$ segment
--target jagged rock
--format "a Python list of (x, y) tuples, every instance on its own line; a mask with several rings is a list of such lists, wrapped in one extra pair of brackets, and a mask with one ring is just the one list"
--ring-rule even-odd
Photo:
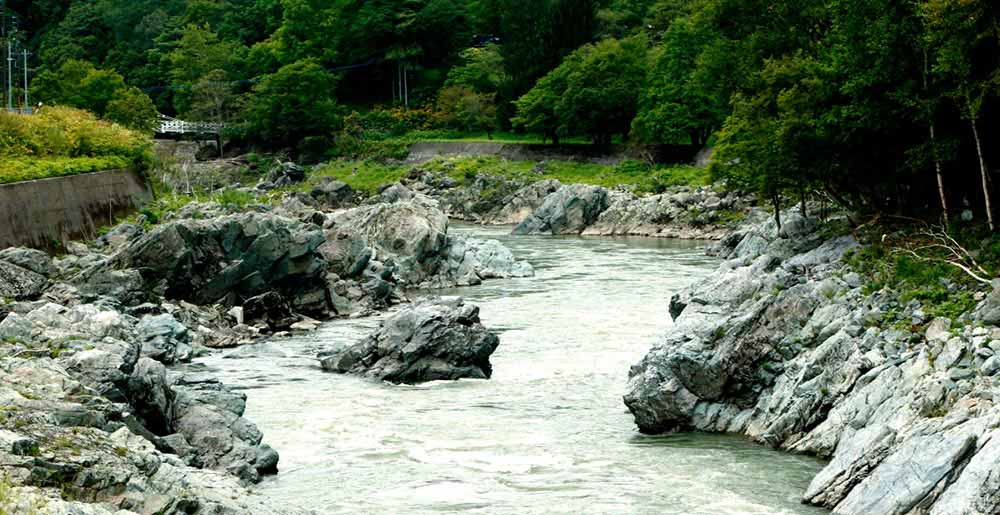
[(152, 296), (141, 274), (136, 270), (119, 270), (99, 268), (84, 276), (76, 283), (77, 293), (88, 300), (92, 300), (102, 297), (114, 299), (125, 306), (137, 306), (148, 302)]
[(688, 188), (679, 188), (663, 194), (640, 197), (630, 193), (612, 193), (609, 206), (593, 224), (584, 231), (583, 235), (626, 235), (650, 237), (719, 240), (730, 232), (735, 219), (740, 217), (749, 205), (739, 194), (727, 192), (721, 194), (709, 186), (692, 190)]
[(354, 190), (345, 183), (328, 178), (324, 178), (309, 194), (318, 203), (320, 207), (327, 209), (339, 209), (348, 206), (353, 200), (355, 196)]
[(291, 162), (281, 163), (271, 169), (264, 180), (255, 188), (265, 191), (290, 186), (304, 181), (306, 177), (306, 173), (305, 169)]
[(343, 278), (352, 278), (360, 276), (367, 267), (373, 256), (373, 252), (367, 245), (366, 241), (362, 238), (349, 233), (339, 233), (335, 231), (328, 231), (326, 242), (318, 249), (328, 264), (328, 270)]
[(358, 343), (345, 345), (320, 354), (321, 365), (326, 370), (341, 373), (352, 373), (379, 380), (410, 384), (438, 380), (455, 380), (463, 378), (487, 379), (493, 374), (489, 358), (499, 344), (499, 338), (481, 325), (478, 307), (466, 304), (459, 298), (430, 299), (406, 309), (386, 320), (375, 333)]
[(986, 324), (1000, 326), (1000, 281), (994, 281), (994, 291), (977, 307), (974, 315), (976, 320)]
[(598, 218), (609, 206), (608, 190), (600, 187), (576, 184), (562, 187), (547, 197), (541, 207), (514, 229), (514, 234), (579, 234), (595, 222)]
[(191, 337), (187, 328), (181, 324), (169, 313), (155, 316), (146, 316), (141, 319), (136, 329), (142, 346), (142, 355), (166, 364), (172, 364), (179, 361), (188, 361), (192, 358)]
[(144, 421), (145, 428), (157, 435), (167, 435), (173, 432), (172, 421), (174, 399), (176, 395), (169, 383), (165, 366), (160, 362), (147, 357), (142, 357), (137, 362), (132, 372), (128, 378), (126, 388), (130, 405), (135, 409), (137, 416)]
[(95, 243), (96, 247), (106, 251), (115, 251), (127, 245), (141, 237), (144, 233), (144, 229), (139, 225), (127, 223), (123, 223), (114, 227), (108, 232), (97, 239)]
[(534, 269), (529, 263), (517, 260), (511, 251), (497, 240), (487, 240), (467, 239), (465, 242), (467, 251), (472, 261), (472, 268), (480, 279), (494, 279), (520, 277), (534, 277)]
[(380, 190), (378, 195), (370, 199), (367, 203), (371, 204), (386, 203), (390, 204), (400, 202), (405, 202), (413, 200), (414, 194), (411, 190), (399, 183), (395, 183), (387, 186)]
[(0, 261), (5, 261), (31, 271), (44, 277), (51, 278), (56, 274), (56, 269), (50, 256), (44, 252), (36, 249), (20, 248), (9, 248), (0, 251)]
[(243, 317), (245, 322), (249, 324), (263, 324), (274, 330), (280, 330), (287, 329), (298, 320), (292, 311), (291, 305), (279, 294), (275, 292), (270, 292), (248, 299), (243, 306)]
[(816, 477), (803, 497), (806, 502), (830, 508), (835, 514), (1000, 513), (996, 477), (1000, 477), (995, 446), (989, 443), (1000, 419), (995, 402), (1000, 396), (995, 380), (978, 375), (992, 368), (984, 351), (992, 334), (983, 327), (950, 328), (946, 320), (935, 320), (925, 333), (917, 334), (892, 327), (926, 320), (919, 302), (903, 306), (887, 291), (871, 293), (857, 277), (852, 278), (842, 256), (858, 245), (850, 236), (823, 240), (813, 232), (814, 224), (792, 210), (780, 234), (774, 222), (752, 215), (748, 224), (720, 242), (717, 252), (726, 259), (716, 274), (675, 295), (669, 308), (676, 321), (661, 341), (631, 371), (625, 401), (642, 431), (653, 433), (686, 429), (738, 433), (770, 446), (833, 459)]
[(276, 469), (273, 449), (262, 447), (262, 434), (256, 426), (242, 417), (245, 410), (246, 394), (231, 391), (214, 378), (203, 374), (188, 374), (178, 378), (172, 387), (176, 395), (172, 409), (171, 427), (186, 438), (191, 445), (198, 449), (200, 457), (206, 467), (225, 470), (245, 482), (257, 482), (262, 474), (273, 473)]
[(0, 298), (19, 300), (25, 300), (34, 299), (40, 296), (48, 285), (48, 279), (44, 276), (30, 270), (6, 261), (0, 261)]
[(294, 301), (296, 309), (307, 312), (319, 312), (326, 308), (322, 280), (326, 266), (318, 250), (325, 240), (322, 230), (318, 227), (268, 214), (245, 213), (208, 220), (181, 220), (160, 226), (124, 249), (107, 264), (84, 273), (79, 281), (84, 282), (96, 274), (105, 272), (106, 268), (139, 270), (150, 290), (172, 299), (185, 300), (203, 305), (219, 302), (232, 306), (245, 299), (270, 291), (279, 291)]
[(500, 225), (516, 225), (525, 221), (536, 210), (542, 206), (548, 196), (560, 189), (562, 185), (558, 180), (549, 179), (532, 183), (519, 189), (511, 195), (504, 197), (498, 205), (483, 215), (480, 221), (487, 224)]

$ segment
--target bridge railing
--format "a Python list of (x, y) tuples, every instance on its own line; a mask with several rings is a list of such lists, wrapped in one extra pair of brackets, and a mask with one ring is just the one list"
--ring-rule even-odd
[(220, 123), (200, 122), (190, 122), (179, 120), (166, 116), (161, 116), (161, 120), (157, 132), (160, 134), (219, 134), (225, 128), (225, 124)]

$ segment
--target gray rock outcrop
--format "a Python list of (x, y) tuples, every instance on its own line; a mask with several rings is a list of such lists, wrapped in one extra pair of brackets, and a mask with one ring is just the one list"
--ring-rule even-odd
[(1000, 393), (997, 370), (989, 362), (1000, 345), (1000, 329), (927, 320), (918, 303), (901, 304), (890, 291), (867, 292), (862, 279), (845, 265), (843, 257), (858, 245), (850, 236), (823, 240), (815, 235), (813, 223), (792, 212), (779, 237), (772, 221), (754, 223), (724, 239), (716, 251), (726, 260), (717, 273), (674, 296), (669, 307), (676, 322), (640, 363), (632, 367), (625, 400), (641, 431), (652, 433), (685, 430), (738, 433), (773, 447), (832, 459), (816, 477), (803, 497), (806, 502), (832, 509), (835, 514), (984, 514), (1000, 512), (1000, 464), (996, 439), (1000, 413), (995, 403)]
[(326, 297), (322, 287), (326, 264), (318, 250), (325, 240), (323, 232), (319, 227), (268, 214), (245, 213), (206, 220), (180, 220), (160, 226), (128, 246), (110, 259), (108, 264), (95, 267), (81, 275), (77, 282), (87, 284), (97, 274), (106, 273), (108, 269), (135, 269), (142, 275), (148, 289), (168, 299), (186, 300), (198, 304), (213, 304), (236, 305), (251, 297), (271, 291), (281, 292), (294, 303), (298, 310), (306, 312), (323, 311), (326, 307)]
[(19, 300), (35, 299), (43, 293), (49, 282), (46, 277), (28, 269), (6, 261), (0, 260), (0, 298)]
[(511, 252), (498, 242), (479, 242), (448, 234), (449, 220), (433, 200), (418, 194), (411, 199), (377, 203), (331, 214), (327, 222), (327, 241), (320, 250), (327, 258), (340, 277), (355, 277), (359, 270), (377, 263), (391, 263), (387, 270), (394, 281), (406, 287), (443, 288), (478, 284), (485, 279), (504, 277), (520, 277), (534, 275), (530, 265), (516, 260)]
[(609, 207), (609, 195), (606, 189), (594, 186), (575, 184), (562, 187), (546, 197), (542, 205), (514, 229), (513, 233), (522, 235), (531, 234), (579, 234), (599, 219), (597, 218)]
[(26, 404), (37, 412), (38, 423), (72, 427), (84, 426), (104, 429), (113, 426), (113, 421), (129, 421), (133, 413), (139, 422), (128, 426), (164, 450), (169, 450), (199, 466), (226, 471), (246, 482), (258, 481), (261, 475), (275, 471), (276, 454), (263, 443), (260, 431), (242, 416), (245, 406), (245, 395), (231, 391), (211, 377), (188, 374), (172, 377), (159, 361), (181, 360), (190, 352), (188, 331), (169, 315), (147, 316), (141, 320), (92, 304), (67, 307), (51, 303), (41, 303), (25, 313), (12, 313), (0, 322), (0, 339), (13, 346), (4, 350), (11, 356), (28, 356), (34, 359), (0, 358), (0, 363), (11, 362), (27, 375), (17, 381), (31, 384), (26, 399), (46, 398), (54, 380), (67, 389), (66, 395), (80, 395), (90, 399), (87, 410), (68, 409), (58, 402)]
[(710, 187), (697, 188), (677, 188), (667, 193), (642, 197), (629, 193), (612, 193), (609, 207), (595, 222), (583, 231), (583, 235), (616, 236), (636, 236), (670, 238), (719, 240), (730, 232), (749, 206), (741, 195), (730, 192), (720, 192)]
[(455, 380), (464, 378), (487, 379), (493, 374), (489, 358), (499, 345), (499, 338), (481, 325), (478, 306), (466, 304), (460, 298), (443, 298), (425, 301), (403, 310), (387, 319), (375, 333), (358, 343), (346, 345), (321, 353), (319, 357), (324, 370), (362, 375), (369, 378), (396, 383), (412, 384), (438, 380)]

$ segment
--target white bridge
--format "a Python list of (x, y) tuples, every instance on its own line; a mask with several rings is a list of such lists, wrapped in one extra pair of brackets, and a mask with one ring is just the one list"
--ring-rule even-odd
[(201, 135), (220, 135), (225, 126), (221, 123), (197, 122), (188, 122), (179, 120), (160, 114), (160, 123), (157, 129), (157, 134), (168, 135), (184, 135), (188, 134)]

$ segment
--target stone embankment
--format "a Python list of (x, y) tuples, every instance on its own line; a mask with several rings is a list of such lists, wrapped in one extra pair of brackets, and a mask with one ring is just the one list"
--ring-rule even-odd
[(642, 432), (657, 433), (684, 430), (736, 433), (777, 448), (832, 459), (811, 483), (802, 500), (843, 515), (900, 514), (1000, 514), (1000, 326), (1000, 288), (982, 301), (976, 310), (955, 320), (930, 318), (919, 302), (902, 303), (890, 290), (870, 292), (864, 279), (845, 264), (845, 257), (860, 245), (850, 236), (823, 239), (812, 222), (792, 213), (779, 233), (772, 221), (755, 220), (724, 239), (715, 251), (726, 260), (715, 274), (673, 296), (668, 307), (675, 323), (642, 361), (633, 367), (624, 400)]
[[(308, 194), (289, 195), (280, 206), (250, 206), (237, 212), (216, 204), (191, 204), (151, 228), (142, 223), (119, 225), (91, 245), (68, 243), (66, 255), (54, 259), (39, 251), (12, 248), (0, 252), (0, 492), (0, 511), (19, 513), (65, 513), (262, 514), (301, 513), (292, 507), (269, 505), (244, 489), (279, 468), (279, 454), (265, 443), (261, 431), (243, 416), (247, 398), (193, 365), (174, 368), (215, 348), (236, 346), (259, 338), (315, 329), (321, 320), (341, 316), (361, 316), (407, 300), (407, 289), (477, 284), (491, 278), (533, 275), (533, 270), (498, 242), (467, 239), (448, 233), (449, 218), (427, 196), (400, 191), (355, 207), (341, 184), (329, 183)], [(480, 345), (452, 364), (466, 376), (489, 376), (488, 357), (497, 340), (477, 325), (474, 309), (457, 305), (452, 321)], [(397, 379), (404, 381), (443, 375), (430, 350)]]

